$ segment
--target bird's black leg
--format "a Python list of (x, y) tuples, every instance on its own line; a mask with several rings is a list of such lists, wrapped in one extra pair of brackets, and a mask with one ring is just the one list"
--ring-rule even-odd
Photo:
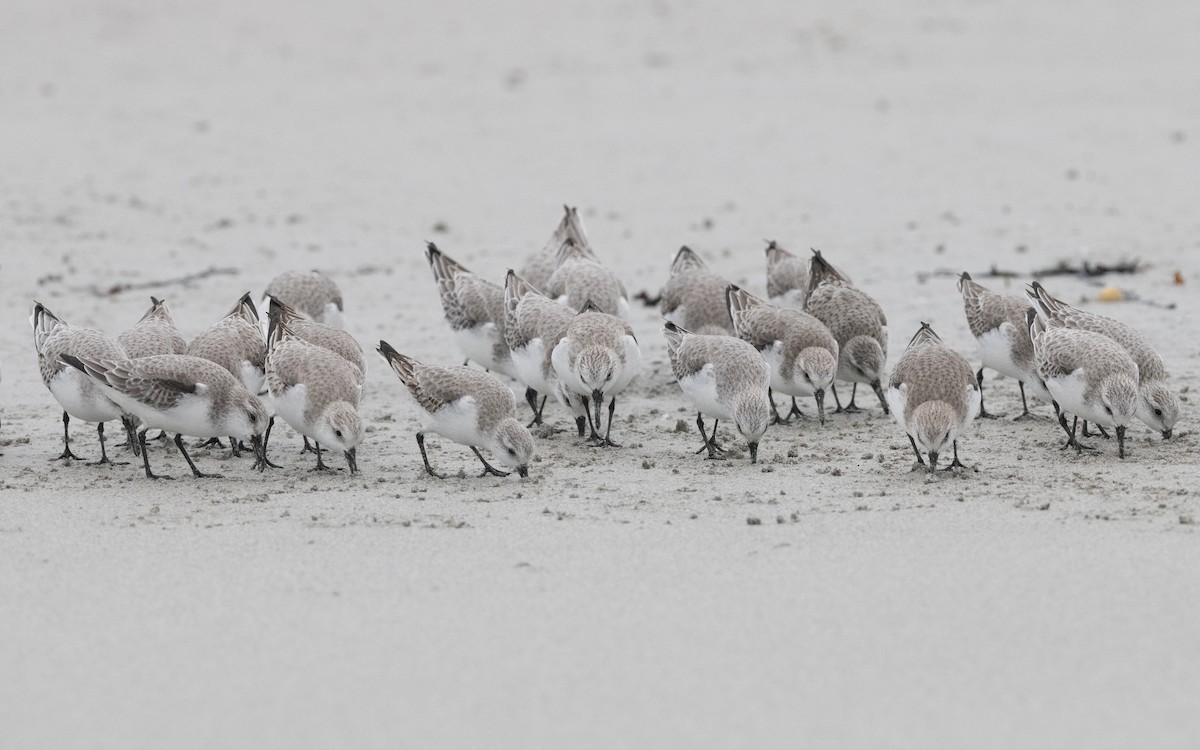
[(774, 401), (772, 388), (768, 388), (768, 397), (771, 408), (772, 416), (771, 424), (785, 425), (790, 423), (790, 420), (781, 417)]
[(616, 399), (615, 394), (610, 400), (608, 408), (608, 417), (605, 435), (600, 445), (607, 447), (621, 447), (620, 445), (613, 442), (610, 437), (612, 424), (615, 410)]
[[(527, 387), (525, 393), (526, 400), (532, 411), (533, 415), (532, 421), (527, 424), (527, 428), (542, 424), (542, 418), (541, 409), (538, 408), (537, 391), (531, 387)], [(543, 398), (542, 406), (545, 402)]]
[(1078, 454), (1085, 450), (1095, 450), (1092, 446), (1079, 443), (1076, 438), (1076, 430), (1078, 426), (1078, 417), (1073, 418), (1072, 426), (1068, 427), (1065, 414), (1058, 408), (1059, 421), (1060, 425), (1068, 435), (1068, 439), (1062, 449), (1071, 448), (1075, 448)]
[(702, 414), (698, 412), (697, 419), (697, 425), (701, 433), (704, 442), (700, 449), (694, 452), (698, 454), (707, 450), (709, 459), (724, 460), (723, 455), (726, 451), (716, 443), (717, 429), (717, 424), (719, 420), (714, 419), (712, 432), (710, 437), (705, 431)]
[(791, 408), (788, 414), (789, 421), (792, 416), (802, 419), (806, 419), (806, 414), (805, 416), (799, 408), (795, 395), (791, 399)]
[(447, 478), (443, 475), (439, 474), (433, 470), (428, 460), (424, 444), (424, 432), (416, 432), (416, 438), (424, 465), (426, 472), (430, 475), (436, 478), (443, 479)]
[(313, 444), (314, 447), (313, 451), (317, 457), (317, 465), (310, 471), (325, 471), (331, 469), (323, 462), (322, 451), (318, 442), (314, 441)]
[(969, 468), (960, 462), (957, 452), (957, 442), (956, 439), (953, 443), (953, 460), (951, 464), (943, 469), (943, 471), (949, 471), (957, 467), (960, 468)]
[(484, 471), (479, 475), (481, 478), (490, 475), (500, 477), (504, 477), (509, 476), (509, 472), (500, 471), (489, 464), (479, 450), (475, 446), (471, 446), (471, 449), (480, 460), (484, 467)]
[(999, 415), (987, 412), (983, 400), (983, 369), (981, 366), (976, 375), (976, 379), (980, 392), (980, 410), (976, 418), (993, 419), (998, 418)]
[(275, 417), (271, 416), (268, 422), (268, 426), (262, 438), (262, 443), (259, 455), (253, 467), (252, 468), (262, 471), (267, 467), (276, 468), (283, 468), (267, 459), (267, 450), (269, 442), (269, 438), (275, 421)]
[(1015, 417), (1013, 421), (1023, 421), (1033, 418), (1034, 416), (1029, 410), (1027, 402), (1027, 398), (1023, 381), (1018, 381), (1022, 399), (1023, 409), (1022, 413), (1016, 417)]
[(69, 424), (69, 414), (64, 410), (62, 419), (64, 430), (64, 448), (62, 453), (58, 456), (49, 460), (83, 460), (70, 450), (69, 441), (70, 443), (68, 426)]
[(163, 479), (164, 480), (173, 480), (174, 477), (166, 475), (155, 475), (151, 470), (149, 465), (147, 448), (146, 443), (146, 436), (147, 430), (143, 429), (137, 433), (138, 440), (141, 453), (143, 459), (145, 474), (148, 479), (155, 480)]
[(926, 465), (923, 457), (915, 442), (914, 438), (910, 434), (908, 437), (916, 458), (917, 464), (922, 467)]
[(114, 462), (107, 458), (105, 446), (104, 427), (104, 422), (99, 422), (97, 428), (102, 455), (99, 461), (90, 463), (89, 465), (100, 465), (104, 464), (119, 465), (127, 465), (128, 462)]
[(182, 435), (177, 433), (175, 437), (174, 442), (178, 449), (185, 459), (195, 478), (222, 478), (221, 474), (208, 474), (200, 472), (187, 452), (183, 440)]

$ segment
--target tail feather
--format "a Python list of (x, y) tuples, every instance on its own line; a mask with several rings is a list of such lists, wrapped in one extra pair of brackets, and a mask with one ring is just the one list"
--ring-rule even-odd
[(706, 267), (705, 263), (695, 252), (685, 245), (680, 248), (671, 264), (670, 275), (674, 276), (687, 270), (698, 269), (702, 269)]
[(775, 240), (769, 240), (765, 252), (767, 262), (768, 274), (776, 265), (785, 260), (794, 257), (792, 253), (779, 246)]
[(591, 254), (572, 237), (568, 237), (561, 245), (556, 256), (556, 266), (560, 266), (568, 260), (573, 258), (582, 259), (592, 259)]
[(908, 348), (932, 343), (941, 344), (941, 339), (927, 322), (921, 322), (920, 327), (910, 341)]
[(668, 357), (673, 359), (682, 343), (683, 337), (689, 334), (689, 332), (668, 320), (664, 322), (663, 331), (667, 343)]
[(727, 309), (736, 328), (740, 317), (748, 310), (767, 304), (762, 300), (734, 284), (730, 284), (726, 290)]
[(39, 354), (43, 351), (45, 342), (58, 326), (67, 325), (41, 303), (35, 301), (30, 320), (34, 335), (35, 349)]
[(257, 309), (253, 302), (250, 292), (246, 292), (239, 300), (227, 315), (226, 318), (241, 318), (256, 326), (259, 325), (260, 319)]
[(376, 351), (381, 355), (404, 384), (408, 385), (414, 381), (414, 369), (416, 365), (416, 361), (394, 349), (388, 342), (381, 340)]
[(466, 268), (439, 250), (433, 242), (427, 243), (426, 256), (436, 281), (440, 284), (445, 280), (452, 280), (455, 274), (462, 272), (469, 272)]
[(141, 322), (150, 319), (161, 319), (173, 323), (169, 310), (166, 305), (165, 299), (162, 299), (150, 296), (151, 306), (138, 321)]
[(292, 308), (273, 297), (269, 297), (267, 344), (268, 353), (278, 344), (288, 337), (294, 335), (291, 325), (302, 317)]
[(1052, 297), (1038, 281), (1033, 281), (1025, 292), (1041, 315), (1046, 318), (1052, 318), (1067, 311), (1070, 307), (1060, 300)]
[(590, 251), (590, 243), (587, 236), (586, 229), (576, 207), (569, 207), (564, 204), (566, 227), (566, 237), (573, 240), (581, 247)]
[(812, 249), (813, 255), (810, 261), (810, 269), (808, 293), (810, 293), (823, 283), (834, 282), (850, 285), (850, 280), (824, 258), (820, 250)]
[(965, 301), (974, 302), (978, 300), (986, 288), (973, 280), (969, 273), (964, 271), (960, 275), (957, 286)]

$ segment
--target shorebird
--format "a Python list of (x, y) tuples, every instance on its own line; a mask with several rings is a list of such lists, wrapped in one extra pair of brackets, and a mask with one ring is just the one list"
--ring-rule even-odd
[[(578, 315), (571, 319), (551, 354), (551, 362), (566, 393), (581, 399), (587, 413), (591, 431), (589, 439), (594, 446), (619, 446), (611, 441), (610, 436), (617, 395), (623, 391), (636, 375), (640, 366), (640, 349), (631, 327), (617, 316), (602, 312), (588, 301)], [(602, 403), (608, 401), (608, 423), (603, 438), (598, 434)]]
[(854, 401), (858, 382), (869, 384), (876, 394), (885, 412), (889, 409), (880, 383), (885, 369), (888, 338), (886, 317), (875, 300), (851, 284), (848, 278), (825, 260), (820, 251), (814, 250), (810, 265), (810, 276), (805, 310), (829, 327), (839, 346), (839, 363), (836, 379), (854, 383), (850, 403), (843, 408), (837, 396), (835, 386), (831, 386), (838, 412), (854, 412), (859, 410)]
[(416, 437), (426, 473), (437, 478), (446, 478), (432, 469), (426, 453), (424, 439), (426, 432), (433, 432), (470, 448), (484, 466), (483, 476), (507, 476), (509, 472), (500, 471), (488, 463), (478, 448), (487, 449), (499, 462), (516, 471), (522, 477), (528, 477), (528, 466), (534, 451), (533, 439), (527, 428), (516, 419), (515, 399), (511, 390), (492, 374), (462, 366), (427, 365), (399, 353), (385, 341), (380, 342), (377, 350), (404, 384), (406, 397), (416, 406), (422, 426)]
[(1067, 328), (1090, 331), (1109, 337), (1129, 353), (1138, 368), (1139, 402), (1136, 417), (1168, 440), (1172, 435), (1174, 426), (1180, 418), (1181, 409), (1178, 397), (1166, 384), (1166, 374), (1162, 359), (1143, 333), (1117, 320), (1075, 308), (1051, 296), (1040, 283), (1034, 281), (1027, 292), (1042, 317), (1057, 321)]
[[(186, 354), (206, 359), (223, 367), (242, 382), (251, 393), (259, 394), (262, 390), (265, 382), (266, 345), (257, 311), (248, 291), (239, 300), (228, 314), (195, 337), (186, 349)], [(240, 455), (241, 449), (237, 441), (231, 439), (231, 452), (234, 457)], [(213, 438), (198, 448), (210, 445), (221, 446), (219, 438)]]
[[(816, 401), (820, 423), (825, 423), (824, 398), (825, 390), (831, 387), (837, 370), (839, 345), (828, 327), (813, 315), (797, 310), (772, 305), (731, 284), (727, 290), (727, 305), (737, 336), (752, 345), (769, 365), (771, 376), (771, 389), (793, 397), (792, 414), (803, 416), (795, 402), (796, 396), (813, 397)], [(787, 423), (778, 413), (771, 398), (773, 423)]]
[(453, 332), (456, 342), (468, 361), (474, 361), (485, 369), (516, 378), (510, 351), (504, 335), (504, 288), (471, 272), (438, 249), (434, 243), (428, 243), (426, 255), (436, 282), (445, 317)]
[(128, 432), (132, 430), (132, 422), (125, 420), (123, 410), (86, 376), (63, 364), (62, 356), (73, 355), (118, 359), (125, 358), (125, 353), (117, 343), (98, 330), (71, 326), (57, 317), (41, 303), (35, 302), (31, 322), (42, 381), (63, 409), (63, 452), (53, 460), (80, 460), (70, 449), (69, 424), (71, 415), (86, 422), (96, 422), (102, 457), (95, 464), (113, 463), (106, 455), (104, 432), (104, 422), (114, 419), (122, 419)]
[(569, 240), (583, 252), (594, 259), (584, 225), (577, 208), (563, 205), (564, 215), (553, 234), (541, 250), (528, 258), (519, 275), (536, 289), (544, 289), (558, 265), (558, 254), (563, 245)]
[(969, 327), (979, 346), (981, 365), (976, 375), (981, 395), (980, 417), (991, 418), (998, 416), (988, 413), (982, 403), (983, 368), (987, 367), (1017, 380), (1022, 397), (1023, 411), (1017, 420), (1030, 418), (1026, 395), (1027, 384), (1035, 397), (1048, 403), (1053, 399), (1045, 390), (1036, 374), (1033, 347), (1026, 322), (1026, 313), (1031, 308), (1027, 301), (1019, 297), (989, 290), (973, 280), (966, 271), (960, 275), (958, 287), (962, 295), (965, 314)]
[[(696, 422), (704, 443), (697, 453), (707, 450), (709, 460), (721, 458), (724, 451), (716, 442), (718, 421), (722, 419), (732, 420), (738, 432), (746, 439), (752, 463), (756, 463), (759, 443), (768, 426), (771, 412), (768, 395), (771, 378), (770, 368), (755, 348), (746, 342), (729, 336), (693, 334), (668, 321), (663, 329), (672, 370), (681, 388), (690, 398), (698, 410)], [(703, 418), (706, 414), (713, 419), (711, 435), (706, 433)]]
[(152, 305), (138, 322), (117, 337), (117, 342), (121, 347), (125, 355), (132, 359), (148, 356), (167, 354), (185, 354), (188, 345), (180, 334), (166, 305), (165, 301), (151, 296)]
[(91, 378), (109, 398), (141, 421), (143, 426), (138, 435), (146, 477), (150, 479), (172, 479), (152, 474), (145, 443), (146, 432), (152, 428), (175, 433), (175, 444), (196, 477), (219, 477), (219, 474), (206, 474), (199, 471), (184, 446), (182, 436), (207, 437), (229, 436), (250, 441), (260, 461), (255, 467), (262, 469), (262, 434), (268, 423), (267, 412), (261, 401), (224, 368), (205, 359), (186, 355), (165, 354), (133, 359), (110, 360), (86, 356), (62, 355), (60, 360)]
[(264, 299), (269, 298), (277, 300), (293, 309), (304, 317), (331, 327), (340, 329), (344, 327), (344, 305), (342, 295), (335, 282), (314, 269), (310, 272), (288, 271), (280, 274), (269, 282), (264, 293)]
[(1107, 336), (1096, 332), (1068, 327), (1056, 318), (1042, 319), (1032, 307), (1026, 315), (1039, 375), (1052, 397), (1061, 427), (1068, 436), (1066, 447), (1074, 447), (1078, 453), (1091, 447), (1077, 442), (1074, 426), (1068, 428), (1065, 413), (1102, 425), (1115, 426), (1118, 439), (1120, 457), (1125, 458), (1124, 441), (1127, 426), (1139, 408), (1138, 365), (1125, 349)]
[(266, 363), (266, 382), (276, 413), (298, 432), (316, 443), (313, 450), (317, 457), (316, 470), (328, 470), (321, 457), (322, 445), (342, 451), (352, 475), (357, 471), (356, 448), (365, 438), (365, 429), (357, 410), (361, 391), (359, 369), (331, 350), (310, 343), (294, 335), (285, 322), (276, 317), (271, 320)]
[(685, 330), (700, 334), (717, 334), (734, 335), (734, 329), (725, 298), (725, 290), (730, 285), (728, 281), (708, 268), (702, 259), (687, 246), (683, 246), (677, 253), (671, 265), (669, 278), (662, 291), (660, 298), (660, 310), (663, 317)]
[[(510, 351), (513, 368), (519, 381), (526, 385), (525, 398), (533, 412), (533, 419), (529, 426), (542, 424), (542, 411), (547, 395), (553, 395), (572, 411), (580, 438), (584, 435), (584, 425), (587, 419), (587, 410), (580, 400), (570, 398), (563, 389), (551, 360), (552, 353), (576, 313), (545, 296), (510, 269), (507, 274), (504, 288), (506, 312), (504, 332)], [(543, 395), (539, 404), (538, 393)]]
[(557, 268), (546, 283), (544, 290), (547, 295), (572, 309), (581, 309), (585, 303), (590, 302), (603, 312), (628, 320), (631, 316), (626, 290), (617, 276), (572, 240), (568, 238), (560, 249)]
[(966, 358), (946, 346), (927, 323), (923, 323), (893, 368), (887, 393), (892, 416), (907, 435), (920, 465), (925, 465), (922, 450), (929, 454), (928, 472), (935, 472), (940, 454), (952, 446), (954, 459), (948, 468), (962, 467), (957, 451), (957, 440), (972, 423), (980, 408), (981, 398), (979, 386)]

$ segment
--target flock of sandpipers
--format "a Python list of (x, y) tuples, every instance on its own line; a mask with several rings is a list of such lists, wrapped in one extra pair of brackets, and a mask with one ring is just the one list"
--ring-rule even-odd
[[(752, 463), (767, 427), (803, 416), (796, 398), (813, 398), (820, 423), (825, 424), (825, 393), (832, 393), (838, 412), (854, 412), (857, 385), (868, 385), (908, 436), (919, 463), (936, 470), (940, 455), (952, 450), (951, 468), (960, 467), (956, 441), (980, 415), (984, 366), (1019, 381), (1026, 418), (1029, 414), (1026, 391), (1053, 405), (1069, 446), (1081, 452), (1088, 425), (1115, 428), (1122, 459), (1126, 427), (1135, 417), (1168, 438), (1180, 416), (1179, 398), (1168, 388), (1162, 360), (1143, 334), (1119, 321), (1068, 306), (1033, 281), (1025, 299), (988, 290), (963, 273), (959, 285), (969, 326), (978, 343), (982, 365), (977, 371), (923, 323), (896, 364), (886, 373), (888, 328), (882, 308), (818, 251), (801, 258), (771, 242), (766, 249), (766, 300), (728, 282), (685, 246), (676, 254), (659, 298), (669, 359), (676, 382), (697, 408), (697, 424), (708, 459), (724, 457), (716, 438), (718, 421), (729, 420), (747, 443)], [(182, 436), (227, 440), (234, 455), (250, 449), (259, 472), (273, 466), (266, 451), (276, 415), (301, 434), (323, 470), (322, 450), (341, 450), (352, 474), (365, 430), (358, 408), (367, 372), (361, 345), (341, 328), (343, 297), (334, 282), (319, 273), (286, 272), (269, 283), (266, 332), (250, 295), (189, 343), (180, 336), (165, 304), (156, 298), (142, 319), (115, 339), (97, 330), (70, 325), (36, 302), (31, 320), (42, 379), (63, 409), (64, 459), (77, 459), (70, 446), (69, 419), (97, 423), (102, 463), (109, 463), (103, 424), (119, 419), (147, 477), (155, 480), (147, 450), (147, 432), (171, 434), (195, 477), (205, 477), (189, 455)], [(629, 298), (622, 283), (594, 252), (576, 208), (565, 207), (565, 214), (546, 246), (500, 285), (473, 274), (430, 243), (426, 251), (447, 320), (464, 357), (478, 366), (422, 364), (381, 341), (376, 349), (403, 383), (423, 427), (415, 435), (425, 470), (436, 477), (424, 447), (426, 431), (470, 447), (490, 475), (505, 476), (484, 455), (525, 477), (535, 448), (529, 427), (540, 423), (548, 396), (572, 412), (580, 438), (595, 446), (615, 446), (611, 432), (618, 397), (639, 372), (641, 353), (629, 319)], [(497, 374), (519, 382), (534, 416), (528, 424), (518, 418), (513, 388)], [(834, 382), (851, 383), (851, 398), (843, 406)], [(778, 413), (774, 393), (792, 397), (788, 414)]]

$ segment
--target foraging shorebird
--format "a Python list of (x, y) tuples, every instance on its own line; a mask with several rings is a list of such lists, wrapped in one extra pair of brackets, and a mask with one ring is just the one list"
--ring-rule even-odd
[(889, 409), (881, 384), (885, 368), (888, 337), (886, 317), (875, 300), (851, 284), (848, 278), (825, 260), (820, 251), (814, 250), (810, 265), (810, 274), (806, 305), (806, 311), (824, 323), (833, 334), (839, 346), (839, 364), (836, 379), (854, 383), (850, 402), (843, 408), (837, 396), (835, 387), (831, 386), (838, 412), (853, 412), (859, 410), (854, 401), (858, 383), (866, 383), (874, 390), (885, 412)]
[(1109, 337), (1096, 332), (1068, 327), (1058, 318), (1042, 319), (1032, 307), (1027, 314), (1027, 323), (1033, 343), (1039, 376), (1052, 397), (1061, 427), (1068, 436), (1066, 447), (1074, 447), (1078, 453), (1092, 448), (1077, 441), (1074, 426), (1068, 427), (1065, 415), (1069, 413), (1077, 418), (1116, 428), (1120, 458), (1126, 457), (1124, 448), (1126, 427), (1139, 409), (1138, 366), (1126, 350)]
[(406, 397), (416, 406), (422, 425), (416, 436), (425, 470), (431, 477), (446, 478), (433, 470), (426, 453), (424, 439), (426, 432), (433, 432), (470, 448), (484, 466), (483, 476), (508, 476), (509, 472), (503, 472), (490, 465), (480, 451), (481, 447), (489, 451), (499, 462), (526, 478), (534, 449), (533, 439), (527, 428), (516, 419), (516, 404), (512, 391), (496, 377), (488, 373), (462, 366), (427, 365), (399, 353), (385, 341), (380, 341), (377, 350), (404, 384)]
[(981, 401), (980, 389), (968, 362), (962, 355), (946, 346), (927, 323), (923, 323), (892, 370), (887, 395), (893, 417), (909, 439), (919, 464), (925, 465), (922, 450), (929, 456), (928, 471), (935, 472), (939, 457), (947, 448), (952, 448), (954, 458), (949, 468), (962, 467), (957, 451), (957, 440), (973, 422), (979, 410)]
[(1035, 397), (1048, 403), (1053, 399), (1044, 389), (1036, 372), (1032, 342), (1028, 334), (1026, 315), (1031, 305), (1022, 298), (989, 290), (973, 280), (968, 273), (962, 272), (957, 286), (962, 295), (966, 318), (972, 334), (978, 343), (981, 365), (976, 375), (981, 395), (980, 417), (991, 418), (997, 416), (987, 412), (982, 403), (983, 368), (987, 367), (1018, 381), (1024, 410), (1017, 420), (1030, 418), (1026, 395), (1027, 384)]
[[(768, 395), (771, 379), (770, 368), (755, 348), (746, 342), (729, 336), (693, 334), (668, 321), (663, 329), (672, 370), (681, 388), (697, 408), (697, 425), (704, 443), (697, 453), (707, 450), (709, 459), (720, 459), (724, 451), (716, 442), (718, 421), (722, 419), (733, 421), (738, 432), (746, 439), (752, 463), (756, 463), (759, 443), (769, 424), (771, 410)], [(711, 435), (706, 433), (703, 418), (706, 414), (713, 419)]]

